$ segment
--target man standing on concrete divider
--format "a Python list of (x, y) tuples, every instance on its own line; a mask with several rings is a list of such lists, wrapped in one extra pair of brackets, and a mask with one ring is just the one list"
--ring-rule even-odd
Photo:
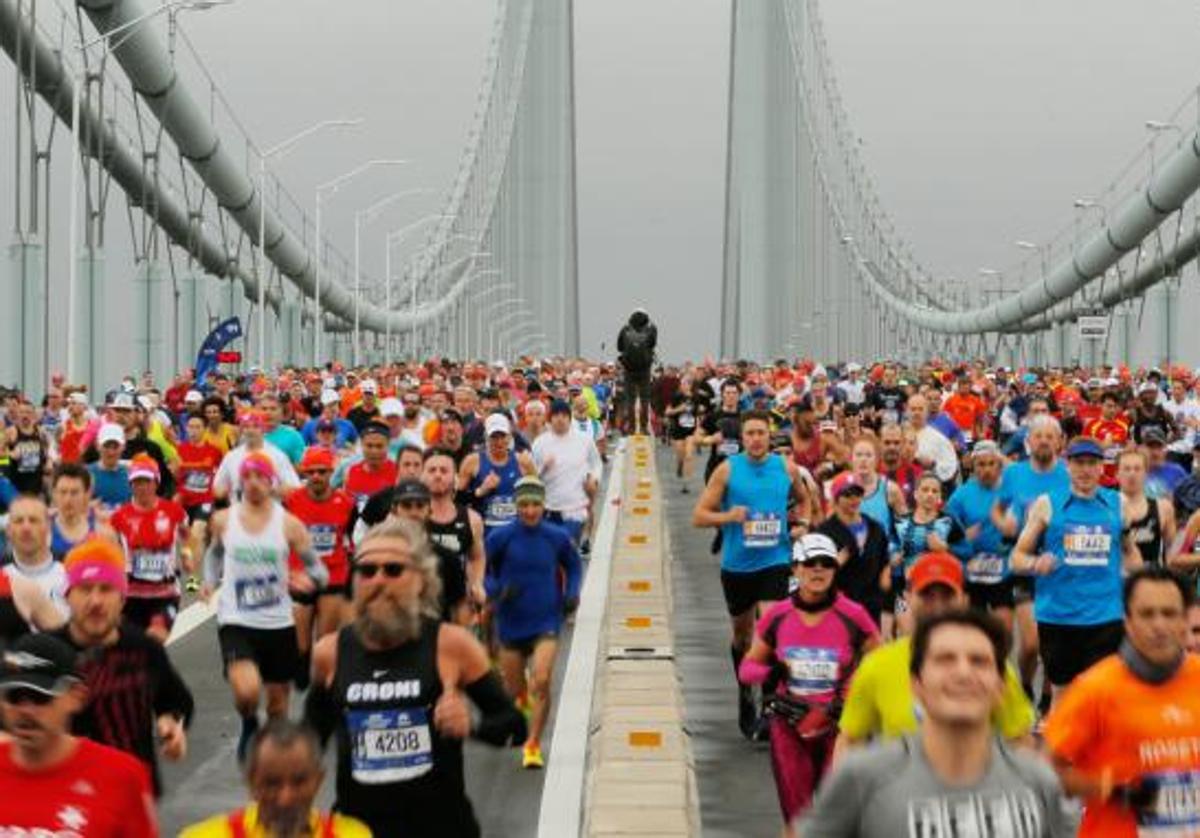
[[(487, 561), (485, 588), (489, 601), (495, 603), (496, 630), (501, 647), (499, 662), (507, 689), (531, 715), (529, 737), (524, 748), (523, 767), (540, 769), (545, 764), (539, 743), (549, 715), (553, 669), (563, 619), (578, 607), (582, 573), (580, 556), (565, 530), (545, 520), (545, 486), (535, 477), (523, 477), (514, 485), (518, 520), (487, 535), (485, 546)], [(565, 591), (560, 574), (560, 567), (566, 576)]]

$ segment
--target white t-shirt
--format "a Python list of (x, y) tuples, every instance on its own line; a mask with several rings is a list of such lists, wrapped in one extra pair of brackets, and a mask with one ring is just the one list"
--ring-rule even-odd
[(916, 459), (923, 461), (932, 461), (934, 471), (939, 480), (946, 482), (953, 479), (958, 471), (958, 457), (953, 445), (942, 433), (932, 426), (926, 425), (917, 434)]
[[(244, 443), (232, 449), (222, 459), (215, 476), (213, 485), (215, 493), (229, 497), (240, 497), (241, 489), (240, 467), (249, 451)], [(274, 445), (264, 441), (262, 451), (270, 457), (275, 467), (276, 475), (276, 484), (282, 494), (300, 486), (301, 482), (287, 455)]]
[(602, 463), (594, 441), (573, 426), (567, 433), (560, 435), (549, 429), (534, 440), (531, 453), (541, 479), (546, 487), (545, 509), (558, 512), (569, 520), (584, 520), (589, 507), (589, 500), (584, 488), (585, 479), (590, 475), (598, 480), (602, 472)]

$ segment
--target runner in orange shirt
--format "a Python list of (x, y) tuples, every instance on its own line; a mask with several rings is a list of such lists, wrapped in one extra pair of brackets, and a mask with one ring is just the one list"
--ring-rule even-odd
[(1047, 720), (1044, 735), (1066, 792), (1085, 798), (1085, 813), (1078, 835), (1102, 838), (1178, 838), (1200, 835), (1200, 657), (1186, 653), (1187, 613), (1193, 598), (1191, 586), (1173, 572), (1160, 566), (1146, 566), (1132, 573), (1124, 584), (1125, 640), (1117, 654), (1107, 657), (1080, 676), (1068, 687)]
[(967, 436), (968, 442), (984, 437), (984, 420), (988, 413), (988, 406), (984, 399), (973, 391), (971, 380), (966, 374), (958, 378), (955, 392), (947, 398), (941, 408)]
[(1129, 441), (1130, 429), (1127, 420), (1121, 413), (1121, 401), (1114, 391), (1106, 391), (1101, 400), (1101, 413), (1099, 417), (1086, 422), (1083, 431), (1084, 435), (1096, 440), (1104, 450), (1104, 468), (1101, 485), (1110, 488), (1117, 487), (1117, 459), (1120, 452)]

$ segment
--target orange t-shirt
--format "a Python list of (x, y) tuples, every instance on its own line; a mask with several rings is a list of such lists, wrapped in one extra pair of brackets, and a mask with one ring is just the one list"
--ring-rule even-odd
[(1137, 779), (1154, 782), (1160, 790), (1152, 810), (1135, 813), (1115, 804), (1088, 800), (1078, 836), (1101, 836), (1105, 838), (1200, 835), (1200, 657), (1189, 654), (1178, 672), (1164, 684), (1154, 686), (1134, 676), (1116, 654), (1103, 660), (1074, 680), (1048, 718), (1044, 729), (1045, 743), (1054, 754), (1065, 759), (1086, 775), (1097, 777), (1110, 768), (1116, 785)]
[(981, 398), (973, 394), (964, 396), (956, 393), (947, 398), (942, 406), (942, 410), (951, 417), (960, 430), (970, 433), (974, 431), (976, 424), (987, 412), (987, 406)]

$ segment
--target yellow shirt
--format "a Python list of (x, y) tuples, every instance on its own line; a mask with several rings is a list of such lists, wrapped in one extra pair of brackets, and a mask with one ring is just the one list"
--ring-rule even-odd
[(223, 422), (215, 432), (206, 426), (200, 442), (211, 445), (219, 450), (223, 456), (239, 443), (236, 428)]
[[(180, 838), (233, 838), (233, 833), (229, 825), (230, 813), (225, 813), (186, 828), (180, 834)], [(333, 835), (337, 838), (371, 838), (371, 833), (368, 827), (358, 820), (339, 814), (332, 814)], [(258, 822), (256, 804), (248, 804), (244, 811), (243, 822), (246, 838), (271, 838)], [(318, 838), (324, 834), (319, 813), (314, 810), (310, 817), (310, 833)]]
[[(850, 738), (858, 740), (881, 736), (887, 739), (899, 737), (917, 730), (918, 724), (910, 683), (911, 638), (905, 637), (879, 647), (864, 657), (853, 677), (840, 720), (840, 731)], [(1006, 738), (1020, 738), (1031, 730), (1034, 720), (1034, 711), (1022, 688), (1017, 675), (1010, 663), (1006, 671), (1005, 687), (1002, 702), (993, 715), (993, 726)]]

